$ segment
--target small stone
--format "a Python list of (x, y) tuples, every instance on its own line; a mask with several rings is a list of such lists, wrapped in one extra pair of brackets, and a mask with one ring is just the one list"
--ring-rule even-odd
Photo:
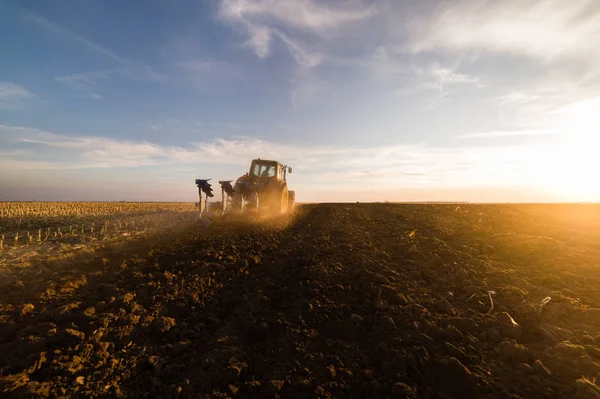
[(337, 375), (334, 365), (329, 365), (326, 370), (326, 374), (328, 378), (333, 379), (335, 379)]
[(153, 377), (152, 380), (152, 387), (154, 388), (163, 386), (163, 382), (157, 377)]
[(474, 346), (478, 346), (479, 342), (478, 338), (473, 335), (469, 333), (468, 332), (465, 336), (465, 337), (470, 344)]
[(372, 281), (381, 284), (389, 285), (390, 283), (389, 279), (381, 274), (373, 272), (369, 274), (371, 274)]
[(223, 373), (225, 379), (230, 382), (237, 382), (240, 376), (241, 370), (241, 368), (237, 366), (233, 365), (228, 367), (227, 368)]
[(396, 382), (392, 388), (392, 393), (395, 397), (402, 398), (410, 398), (415, 396), (415, 392), (413, 388), (412, 388), (408, 385), (402, 382)]
[(388, 285), (382, 285), (377, 288), (380, 290), (381, 296), (384, 299), (388, 300), (397, 294), (397, 290), (395, 287)]
[(465, 356), (465, 354), (462, 350), (451, 344), (445, 341), (444, 346), (446, 351), (450, 356), (458, 358), (461, 358)]
[(587, 335), (583, 335), (581, 338), (581, 340), (584, 344), (593, 345), (595, 341), (593, 336)]
[(245, 389), (246, 391), (250, 393), (258, 393), (262, 385), (260, 381), (256, 380), (249, 380), (251, 381), (247, 381), (244, 383)]
[(82, 385), (85, 383), (85, 379), (84, 376), (78, 376), (76, 379), (76, 383)]
[(119, 317), (118, 322), (119, 325), (122, 326), (136, 325), (139, 321), (141, 317), (133, 314), (126, 314), (124, 315)]
[(518, 374), (527, 375), (535, 374), (534, 373), (534, 371), (532, 367), (525, 363), (520, 363), (516, 366), (516, 370)]
[(497, 329), (493, 328), (485, 332), (485, 339), (490, 342), (495, 343), (499, 343), (502, 339), (502, 337), (500, 333)]
[(397, 293), (397, 294), (392, 295), (389, 300), (389, 302), (395, 305), (405, 306), (409, 303), (408, 299), (405, 295), (401, 293)]
[(19, 316), (25, 316), (31, 313), (34, 309), (34, 305), (30, 303), (28, 303), (24, 305), (19, 314), (21, 315)]
[(458, 340), (462, 339), (464, 337), (462, 333), (457, 328), (452, 325), (447, 325), (444, 329), (443, 333), (446, 338), (446, 339), (455, 341)]
[(544, 377), (549, 377), (551, 376), (551, 372), (547, 369), (539, 359), (536, 359), (534, 363), (532, 368), (536, 374), (541, 376)]
[(78, 331), (74, 329), (66, 329), (61, 337), (61, 339), (64, 343), (64, 345), (70, 347), (80, 345), (85, 339), (85, 333)]
[(307, 379), (301, 379), (296, 382), (296, 384), (295, 384), (298, 389), (304, 390), (312, 388), (313, 385), (311, 381)]
[(239, 392), (239, 388), (238, 388), (234, 385), (230, 384), (229, 386), (228, 384), (228, 389), (227, 389), (230, 394), (235, 395)]
[(522, 335), (522, 328), (509, 314), (505, 312), (500, 313), (496, 314), (496, 319), (501, 325), (499, 331), (502, 336), (506, 338), (520, 339)]
[(600, 359), (600, 348), (598, 348), (598, 346), (589, 345), (585, 345), (585, 348), (588, 353), (592, 356), (596, 358)]
[(390, 349), (388, 345), (384, 342), (380, 342), (377, 346), (377, 348), (381, 354), (385, 355), (389, 353), (390, 351)]
[(379, 323), (378, 323), (380, 328), (385, 331), (388, 330), (392, 330), (396, 328), (396, 325), (392, 317), (388, 316), (384, 316), (379, 319)]
[(107, 305), (105, 301), (100, 301), (96, 303), (95, 306), (94, 306), (97, 312), (102, 312), (107, 309)]
[(183, 390), (183, 387), (179, 386), (175, 386), (172, 391), (172, 397), (175, 399), (179, 398)]
[(576, 399), (596, 399), (600, 398), (600, 387), (593, 382), (585, 378), (581, 378), (575, 381), (577, 391), (576, 392)]
[(135, 296), (131, 293), (126, 293), (122, 295), (116, 300), (118, 300), (120, 304), (124, 305), (128, 304), (133, 300)]
[(151, 325), (154, 331), (158, 333), (164, 333), (170, 331), (175, 325), (176, 324), (175, 319), (168, 317), (161, 316), (156, 318), (152, 321)]
[(83, 313), (85, 314), (83, 315), (90, 317), (88, 316), (93, 316), (96, 312), (96, 311), (95, 307), (89, 307), (85, 309)]
[(284, 381), (282, 380), (270, 380), (268, 386), (271, 392), (275, 393), (279, 393), (282, 389), (284, 385)]
[(441, 313), (450, 315), (454, 315), (456, 312), (452, 305), (451, 306), (450, 302), (444, 299), (444, 300), (438, 302), (435, 306), (437, 311)]
[(450, 392), (452, 396), (461, 397), (474, 397), (474, 390), (477, 385), (478, 377), (474, 374), (463, 364), (456, 358), (453, 357), (444, 359), (437, 360), (429, 364), (429, 373), (433, 379), (441, 388)]
[(546, 339), (554, 343), (558, 343), (564, 341), (575, 341), (576, 337), (575, 334), (571, 331), (560, 327), (545, 323), (539, 324), (539, 330)]
[(474, 333), (478, 331), (479, 327), (477, 323), (472, 319), (470, 318), (452, 318), (449, 323), (455, 327), (464, 334), (468, 332)]
[(510, 361), (514, 363), (525, 362), (527, 361), (529, 354), (528, 350), (524, 346), (507, 341), (504, 341), (496, 346), (496, 351), (501, 359)]
[(584, 346), (578, 345), (573, 344), (567, 341), (557, 344), (555, 348), (559, 353), (566, 356), (575, 357), (586, 356), (588, 355)]
[(263, 340), (268, 335), (269, 327), (267, 323), (263, 321), (260, 322), (256, 322), (252, 324), (248, 330), (247, 335), (248, 338), (251, 342)]
[(350, 317), (351, 321), (354, 325), (359, 325), (363, 323), (363, 318), (360, 316), (356, 314), (352, 314)]

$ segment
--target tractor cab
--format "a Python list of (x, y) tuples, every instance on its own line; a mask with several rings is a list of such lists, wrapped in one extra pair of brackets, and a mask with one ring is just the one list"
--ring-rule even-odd
[(249, 175), (250, 179), (254, 180), (273, 179), (279, 181), (285, 181), (286, 179), (287, 172), (291, 173), (292, 169), (276, 161), (268, 160), (262, 160), (259, 158), (252, 160), (250, 168)]

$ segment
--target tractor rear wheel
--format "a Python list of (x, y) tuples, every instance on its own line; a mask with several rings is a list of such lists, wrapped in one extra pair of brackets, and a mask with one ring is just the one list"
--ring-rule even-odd
[(288, 201), (287, 212), (293, 212), (293, 211), (295, 207), (295, 191), (290, 191), (292, 190), (288, 191)]
[(275, 213), (284, 214), (288, 211), (288, 190), (287, 186), (283, 186), (281, 190), (280, 195), (278, 195), (278, 200), (275, 201), (275, 207), (274, 209)]

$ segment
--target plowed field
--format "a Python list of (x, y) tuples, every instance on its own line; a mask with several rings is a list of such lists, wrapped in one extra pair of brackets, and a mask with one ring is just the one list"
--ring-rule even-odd
[(600, 205), (467, 205), (319, 204), (301, 206), (293, 217), (254, 223), (239, 221), (216, 221), (207, 228), (193, 223), (151, 238), (98, 248), (95, 252), (42, 260), (26, 268), (2, 270), (0, 285), (0, 397), (49, 397), (270, 398), (432, 398), (455, 397), (593, 398), (600, 394), (594, 380), (600, 378)]

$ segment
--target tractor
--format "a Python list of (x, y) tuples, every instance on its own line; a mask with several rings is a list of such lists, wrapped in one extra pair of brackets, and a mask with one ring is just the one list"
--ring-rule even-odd
[[(249, 172), (235, 180), (220, 180), (221, 192), (220, 214), (238, 214), (250, 212), (257, 212), (278, 215), (293, 211), (295, 204), (295, 192), (287, 189), (287, 174), (292, 172), (292, 168), (275, 161), (257, 158), (251, 161)], [(207, 199), (214, 197), (212, 185), (208, 182), (212, 179), (196, 179), (196, 184), (199, 190), (199, 205), (201, 215), (207, 211)], [(204, 192), (204, 208), (202, 204), (202, 196)]]

